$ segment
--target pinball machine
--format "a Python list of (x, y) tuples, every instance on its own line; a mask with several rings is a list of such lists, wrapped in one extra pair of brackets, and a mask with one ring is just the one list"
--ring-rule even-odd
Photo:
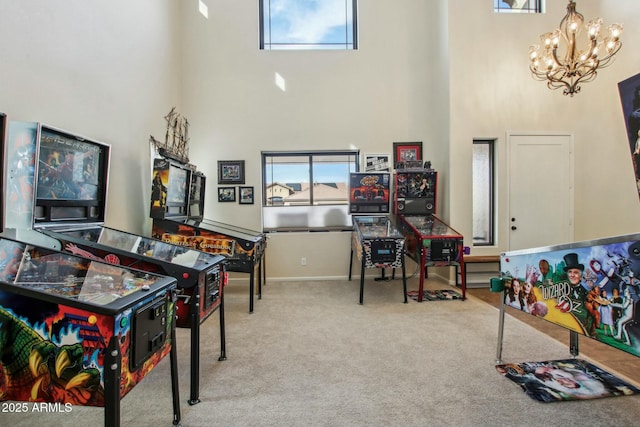
[[(449, 267), (464, 268), (464, 251), (463, 236), (436, 216), (437, 184), (437, 172), (429, 167), (404, 167), (400, 163), (394, 173), (394, 215), (391, 215), (391, 220), (405, 237), (406, 241), (406, 255), (419, 265), (420, 269), (418, 296), (418, 302), (423, 301), (424, 281), (429, 267)], [(466, 299), (466, 277), (462, 275), (461, 286), (462, 300)]]
[[(24, 230), (27, 224), (16, 224), (16, 235), (24, 240), (77, 255), (172, 277), (177, 280), (176, 327), (190, 329), (191, 339), (190, 352), (191, 384), (189, 404), (199, 403), (200, 339), (200, 326), (215, 310), (219, 310), (221, 351), (218, 360), (226, 360), (223, 288), (226, 278), (224, 257), (193, 250), (185, 246), (158, 240), (104, 226), (110, 151), (110, 146), (96, 141), (42, 124), (31, 126), (17, 123), (23, 136), (9, 143), (20, 144), (20, 150), (32, 153), (34, 167), (29, 169), (25, 181), (29, 183), (22, 191), (31, 191), (32, 199), (17, 221), (32, 222), (31, 230)], [(25, 178), (10, 171), (10, 180)], [(10, 191), (8, 196), (12, 197), (14, 193)]]
[(1, 399), (26, 403), (47, 402), (69, 409), (74, 405), (104, 407), (105, 426), (120, 426), (120, 402), (165, 356), (170, 355), (173, 404), (173, 425), (179, 424), (180, 416), (175, 329), (175, 307), (177, 283), (173, 278), (93, 260), (6, 238), (0, 238), (0, 362), (2, 368)]
[[(497, 360), (500, 364), (502, 356), (505, 315), (507, 309), (521, 311), (563, 327), (569, 331), (569, 348), (573, 358), (579, 355), (579, 337), (584, 336), (639, 357), (640, 349), (640, 233), (622, 235), (542, 247), (537, 247), (503, 252), (500, 257), (500, 277), (491, 280), (491, 291), (502, 292), (498, 336)], [(627, 134), (630, 163), (634, 171), (635, 190), (640, 197), (640, 73), (617, 83)]]
[(384, 269), (391, 268), (394, 272), (396, 268), (401, 268), (402, 274), (404, 302), (408, 302), (407, 297), (405, 259), (405, 238), (391, 222), (387, 215), (389, 211), (391, 182), (390, 174), (386, 172), (369, 172), (363, 173), (355, 172), (350, 174), (349, 181), (349, 211), (352, 216), (353, 228), (351, 242), (349, 273), (348, 279), (351, 280), (353, 264), (355, 254), (360, 263), (360, 292), (359, 303), (363, 305), (364, 297), (365, 269), (376, 268), (381, 269), (381, 276), (374, 280), (388, 280)]
[[(230, 272), (249, 273), (249, 313), (254, 311), (254, 297), (257, 282), (257, 297), (261, 300), (263, 280), (266, 284), (265, 258), (266, 254), (266, 234), (261, 232), (204, 218), (205, 184), (207, 179), (202, 173), (182, 167), (185, 172), (180, 172), (181, 167), (178, 163), (170, 159), (159, 158), (154, 160), (154, 181), (158, 178), (158, 186), (166, 191), (166, 196), (161, 196), (168, 201), (175, 198), (175, 193), (181, 193), (187, 188), (188, 198), (185, 209), (178, 209), (169, 205), (159, 206), (157, 199), (152, 193), (151, 207), (151, 217), (153, 218), (152, 237), (166, 242), (179, 241), (184, 245), (193, 249), (222, 256), (226, 259), (226, 269)], [(184, 175), (188, 178), (188, 184), (179, 187), (171, 184), (175, 176)]]

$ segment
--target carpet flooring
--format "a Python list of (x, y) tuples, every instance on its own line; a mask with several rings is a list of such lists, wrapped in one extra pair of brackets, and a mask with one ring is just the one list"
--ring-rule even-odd
[[(359, 304), (359, 281), (268, 282), (251, 315), (247, 311), (247, 283), (236, 281), (225, 288), (227, 360), (218, 362), (220, 351), (218, 316), (214, 315), (202, 324), (201, 354), (200, 403), (192, 406), (187, 405), (189, 385), (189, 330), (178, 329), (177, 340), (182, 426), (528, 426), (535, 424), (550, 426), (633, 426), (640, 420), (640, 398), (636, 396), (541, 404), (529, 398), (510, 381), (496, 371), (498, 312), (496, 308), (470, 295), (463, 301), (403, 302), (401, 280), (377, 281), (366, 279), (364, 305)], [(169, 364), (167, 357), (122, 399), (122, 426), (170, 426), (172, 419)], [(503, 363), (565, 359), (570, 355), (566, 345), (507, 315), (502, 356)], [(101, 425), (105, 416), (102, 408), (73, 407), (69, 413), (1, 413), (2, 424), (20, 427)], [(428, 279), (427, 289), (441, 289), (447, 285)]]

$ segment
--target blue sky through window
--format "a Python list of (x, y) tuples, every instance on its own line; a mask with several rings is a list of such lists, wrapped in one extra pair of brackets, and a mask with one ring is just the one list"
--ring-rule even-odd
[(274, 48), (278, 49), (302, 47), (308, 49), (316, 46), (320, 47), (333, 46), (340, 48), (353, 48), (353, 29), (352, 22), (353, 12), (352, 8), (353, 0), (263, 0), (264, 49)]

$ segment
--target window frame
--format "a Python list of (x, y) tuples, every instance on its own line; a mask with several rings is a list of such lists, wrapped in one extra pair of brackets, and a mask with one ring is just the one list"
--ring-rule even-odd
[(482, 145), (487, 146), (488, 157), (486, 169), (488, 169), (487, 186), (483, 191), (487, 193), (488, 199), (488, 212), (482, 212), (487, 218), (486, 230), (488, 235), (486, 239), (480, 240), (476, 240), (476, 222), (477, 208), (473, 203), (476, 198), (476, 189), (477, 181), (475, 178), (475, 171), (476, 165), (472, 164), (472, 245), (476, 247), (492, 246), (496, 246), (496, 193), (495, 189), (496, 181), (496, 139), (474, 139), (472, 149), (474, 152), (472, 155), (472, 162), (475, 163), (475, 147)]
[(513, 8), (507, 5), (503, 5), (504, 1), (502, 0), (494, 0), (493, 8), (495, 13), (504, 13), (508, 14), (512, 13), (519, 14), (541, 14), (545, 12), (545, 4), (544, 0), (527, 0), (526, 5), (520, 8)]
[[(295, 231), (320, 231), (343, 230), (351, 229), (351, 221), (349, 211), (348, 187), (345, 193), (344, 203), (320, 203), (314, 199), (314, 157), (323, 158), (325, 163), (328, 156), (346, 157), (347, 169), (343, 182), (348, 186), (350, 172), (360, 172), (360, 149), (342, 149), (340, 150), (312, 150), (290, 151), (261, 151), (262, 190), (262, 201), (261, 205), (263, 222), (263, 231), (268, 232)], [(285, 205), (284, 202), (275, 204), (270, 202), (268, 186), (278, 182), (268, 176), (269, 170), (274, 163), (268, 160), (277, 157), (299, 158), (308, 162), (308, 170), (309, 198), (308, 202)], [(307, 225), (292, 225), (277, 226), (272, 225), (272, 216), (273, 212), (277, 213), (306, 214), (309, 219)], [(339, 224), (320, 225), (313, 221), (315, 217), (324, 215), (327, 211), (336, 209), (346, 215), (347, 221)], [(300, 183), (307, 183), (303, 179)], [(322, 161), (316, 161), (316, 165)]]
[[(269, 41), (266, 40), (265, 31), (270, 31), (271, 25), (271, 17), (268, 18), (269, 26), (265, 28), (265, 1), (270, 6), (271, 0), (259, 0), (259, 49), (264, 51), (283, 50), (358, 50), (358, 15), (357, 0), (345, 0), (345, 10), (348, 6), (351, 1), (351, 26), (349, 31), (348, 11), (345, 11), (345, 38), (344, 43), (294, 43), (274, 42), (270, 36), (268, 37)], [(351, 36), (351, 40), (349, 42), (349, 32)]]

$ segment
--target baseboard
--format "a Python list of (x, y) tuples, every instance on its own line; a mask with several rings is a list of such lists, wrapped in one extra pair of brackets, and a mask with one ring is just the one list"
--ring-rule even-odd
[[(302, 281), (341, 281), (348, 280), (348, 276), (311, 276), (289, 277), (267, 277), (266, 279), (267, 283), (271, 281), (285, 282)], [(235, 278), (229, 278), (229, 283), (238, 282), (246, 282), (249, 280), (245, 277), (237, 277)], [(356, 279), (352, 276), (352, 281)], [(365, 278), (369, 278), (366, 275)], [(357, 279), (359, 279), (359, 275)], [(375, 276), (371, 276), (372, 278)]]
[[(349, 281), (348, 275), (343, 276), (309, 276), (287, 277), (267, 277), (267, 283), (270, 281), (286, 282), (301, 281)], [(455, 287), (455, 281), (446, 277), (433, 273), (429, 273), (429, 277), (425, 280), (435, 280), (443, 282)], [(365, 274), (365, 280), (373, 280), (380, 277), (380, 273), (375, 274), (375, 270), (371, 269), (373, 274)], [(229, 277), (229, 283), (242, 282), (249, 280), (245, 277), (235, 277), (233, 278)], [(360, 275), (352, 275), (351, 281), (359, 283)], [(402, 280), (402, 275), (397, 272), (394, 280)], [(386, 276), (391, 279), (391, 273), (387, 273)], [(407, 279), (412, 279), (415, 277), (407, 275)]]

